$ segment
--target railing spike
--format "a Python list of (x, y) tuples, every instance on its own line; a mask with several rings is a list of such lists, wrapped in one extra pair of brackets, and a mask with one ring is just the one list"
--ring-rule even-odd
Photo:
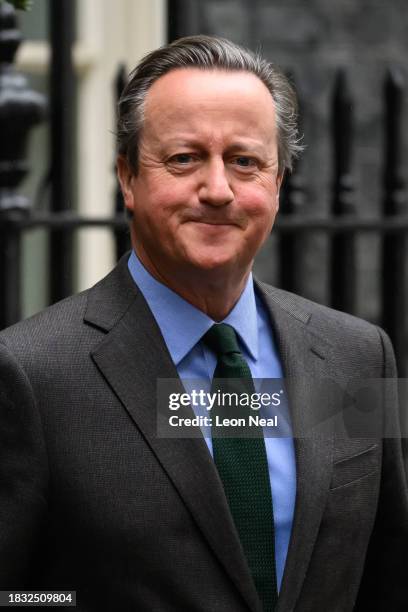
[[(333, 172), (333, 195), (331, 209), (331, 214), (336, 217), (355, 215), (356, 211), (354, 192), (354, 183), (352, 173), (353, 133), (353, 100), (346, 71), (340, 67), (335, 77), (332, 105)], [(331, 237), (330, 247), (330, 285), (331, 303), (334, 308), (348, 312), (354, 313), (356, 305), (356, 241), (353, 235), (345, 233)]]
[[(397, 67), (391, 67), (386, 74), (384, 85), (384, 145), (383, 176), (383, 214), (386, 219), (397, 215), (408, 214), (408, 201), (404, 168), (403, 115), (406, 85), (402, 71)], [(391, 337), (399, 364), (399, 370), (400, 376), (404, 376), (408, 370), (407, 365), (407, 354), (408, 332), (407, 319), (408, 297), (406, 283), (408, 276), (407, 262), (408, 248), (406, 234), (401, 233), (395, 236), (385, 235), (382, 242), (382, 324)]]
[[(126, 67), (124, 63), (120, 63), (117, 69), (114, 80), (114, 103), (116, 109), (120, 97), (126, 84), (128, 76)], [(114, 233), (115, 237), (116, 257), (117, 261), (130, 247), (129, 232), (128, 227), (125, 231), (121, 228), (115, 228)], [(119, 182), (116, 178), (115, 201), (114, 203), (116, 215), (125, 215), (125, 211), (122, 193), (120, 187)], [(116, 164), (114, 164), (114, 170), (116, 174)]]

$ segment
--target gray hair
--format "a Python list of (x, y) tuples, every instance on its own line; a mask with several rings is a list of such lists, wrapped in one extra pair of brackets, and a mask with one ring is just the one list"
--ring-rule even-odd
[(226, 39), (202, 35), (181, 38), (146, 55), (131, 73), (118, 103), (117, 138), (118, 153), (126, 157), (132, 169), (137, 173), (138, 147), (143, 123), (145, 102), (148, 91), (155, 81), (172, 70), (182, 68), (217, 69), (231, 71), (246, 71), (254, 74), (264, 83), (271, 95), (275, 105), (278, 145), (278, 162), (280, 175), (286, 169), (291, 171), (295, 160), (304, 148), (299, 142), (297, 121), (298, 109), (296, 94), (288, 79), (277, 67), (260, 56)]

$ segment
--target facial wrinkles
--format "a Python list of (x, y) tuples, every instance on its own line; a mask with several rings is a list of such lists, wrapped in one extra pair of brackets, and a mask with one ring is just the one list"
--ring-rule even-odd
[(272, 159), (276, 146), (273, 135), (267, 139), (264, 135), (251, 137), (247, 134), (255, 134), (254, 130), (247, 129), (245, 124), (232, 121), (208, 122), (203, 118), (200, 123), (190, 122), (187, 119), (180, 124), (175, 120), (170, 126), (165, 129), (158, 123), (149, 133), (151, 144), (156, 148), (174, 152), (185, 147), (189, 147), (208, 150), (208, 152), (227, 153), (243, 153), (259, 155), (264, 159)]
[[(248, 217), (245, 209), (235, 206), (232, 201), (228, 207), (213, 207), (201, 202), (194, 197), (194, 202), (181, 199), (177, 207), (173, 205), (174, 212), (178, 215), (180, 223), (190, 222), (194, 221), (203, 223), (229, 225), (235, 226), (242, 229), (246, 228), (248, 224)], [(148, 170), (154, 169), (155, 178), (162, 177), (163, 181), (162, 185), (168, 184), (169, 176), (169, 171), (161, 156), (159, 156), (155, 150), (152, 154), (149, 147), (143, 146), (141, 150), (141, 156), (140, 160), (141, 174), (140, 179), (144, 174), (148, 182), (152, 176)], [(267, 160), (261, 170), (248, 177), (241, 177), (235, 180), (248, 180), (271, 192), (275, 188), (276, 182), (277, 160), (275, 156)], [(234, 178), (229, 175), (230, 171), (222, 156), (223, 152), (223, 144), (216, 137), (213, 142), (206, 145), (209, 150), (208, 159), (202, 162), (206, 166), (213, 163), (222, 163), (233, 192), (235, 192)], [(200, 169), (187, 180), (200, 181)], [(148, 172), (143, 172), (144, 167)], [(206, 167), (203, 172), (208, 172)], [(177, 174), (174, 180), (178, 180)]]
[[(269, 190), (276, 188), (276, 176), (278, 165), (276, 134), (273, 121), (269, 127), (271, 114), (270, 109), (273, 102), (268, 91), (261, 109), (250, 107), (250, 99), (242, 109), (242, 98), (246, 98), (245, 91), (236, 105), (233, 96), (227, 94), (220, 88), (220, 95), (209, 98), (195, 95), (191, 104), (187, 105), (184, 97), (174, 89), (165, 96), (147, 100), (146, 119), (141, 139), (140, 162), (142, 167), (153, 169), (155, 177), (166, 176), (172, 178), (166, 163), (169, 156), (182, 152), (195, 152), (202, 157), (204, 162), (219, 157), (226, 165), (233, 143), (242, 142), (242, 151), (239, 146), (233, 154), (253, 156), (261, 161), (258, 171), (237, 177), (237, 181), (251, 181)], [(220, 97), (224, 100), (228, 99), (229, 108), (227, 117), (225, 113), (225, 105), (221, 105), (224, 110), (220, 111)], [(184, 180), (189, 180), (189, 175), (182, 175)], [(261, 111), (267, 110), (268, 119)], [(179, 180), (177, 173), (173, 180)], [(242, 225), (242, 219), (237, 223)], [(249, 132), (253, 137), (249, 138)]]
[(220, 158), (225, 161), (242, 156), (254, 158), (262, 170), (274, 170), (278, 163), (276, 146), (273, 142), (266, 144), (257, 139), (251, 139), (243, 135), (218, 134), (216, 130), (204, 132), (202, 129), (201, 132), (190, 132), (176, 133), (173, 137), (172, 133), (149, 135), (149, 145), (142, 140), (140, 151), (140, 158), (150, 165), (162, 163), (181, 153), (196, 155), (203, 160)]
[[(234, 99), (228, 98), (225, 102), (228, 107), (228, 116), (225, 115), (225, 105), (220, 105), (220, 99), (216, 99), (198, 103), (195, 99), (192, 105), (179, 105), (172, 100), (169, 109), (160, 99), (150, 104), (146, 119), (145, 128), (151, 142), (162, 146), (173, 141), (201, 141), (211, 145), (223, 140), (225, 144), (236, 141), (251, 140), (247, 135), (253, 135), (252, 139), (262, 149), (275, 152), (276, 146), (276, 132), (274, 126), (259, 109), (253, 109), (248, 100), (248, 106), (234, 105)], [(273, 99), (269, 99), (267, 106), (273, 105)], [(269, 119), (272, 113), (268, 113)]]

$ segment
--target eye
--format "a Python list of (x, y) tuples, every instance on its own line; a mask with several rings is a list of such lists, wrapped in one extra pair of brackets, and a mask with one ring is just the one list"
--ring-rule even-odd
[(189, 173), (195, 170), (199, 161), (199, 155), (193, 152), (181, 152), (175, 154), (168, 158), (166, 164), (169, 170), (174, 173)]
[(194, 158), (192, 154), (186, 153), (181, 153), (175, 155), (171, 157), (170, 162), (173, 163), (182, 165), (186, 165), (193, 162)]
[(258, 167), (258, 163), (257, 160), (251, 157), (247, 156), (239, 156), (232, 159), (232, 163), (236, 166), (243, 169), (254, 169)]

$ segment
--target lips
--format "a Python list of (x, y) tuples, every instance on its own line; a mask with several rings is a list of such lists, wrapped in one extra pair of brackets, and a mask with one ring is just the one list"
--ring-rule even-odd
[(223, 222), (216, 222), (208, 221), (202, 220), (204, 221), (195, 221), (195, 222), (206, 225), (217, 226), (229, 226), (236, 225), (235, 223), (222, 221)]
[(237, 214), (233, 215), (230, 213), (233, 211), (222, 210), (224, 211), (219, 210), (219, 215), (215, 214), (216, 211), (212, 211), (208, 210), (204, 211), (185, 210), (183, 216), (182, 214), (181, 222), (186, 223), (196, 223), (205, 226), (236, 227), (243, 229), (247, 224), (247, 220), (246, 216)]
[(197, 218), (190, 218), (185, 221), (189, 222), (196, 223), (208, 226), (236, 226), (240, 227), (242, 225), (237, 222), (233, 220), (229, 219), (217, 219)]

